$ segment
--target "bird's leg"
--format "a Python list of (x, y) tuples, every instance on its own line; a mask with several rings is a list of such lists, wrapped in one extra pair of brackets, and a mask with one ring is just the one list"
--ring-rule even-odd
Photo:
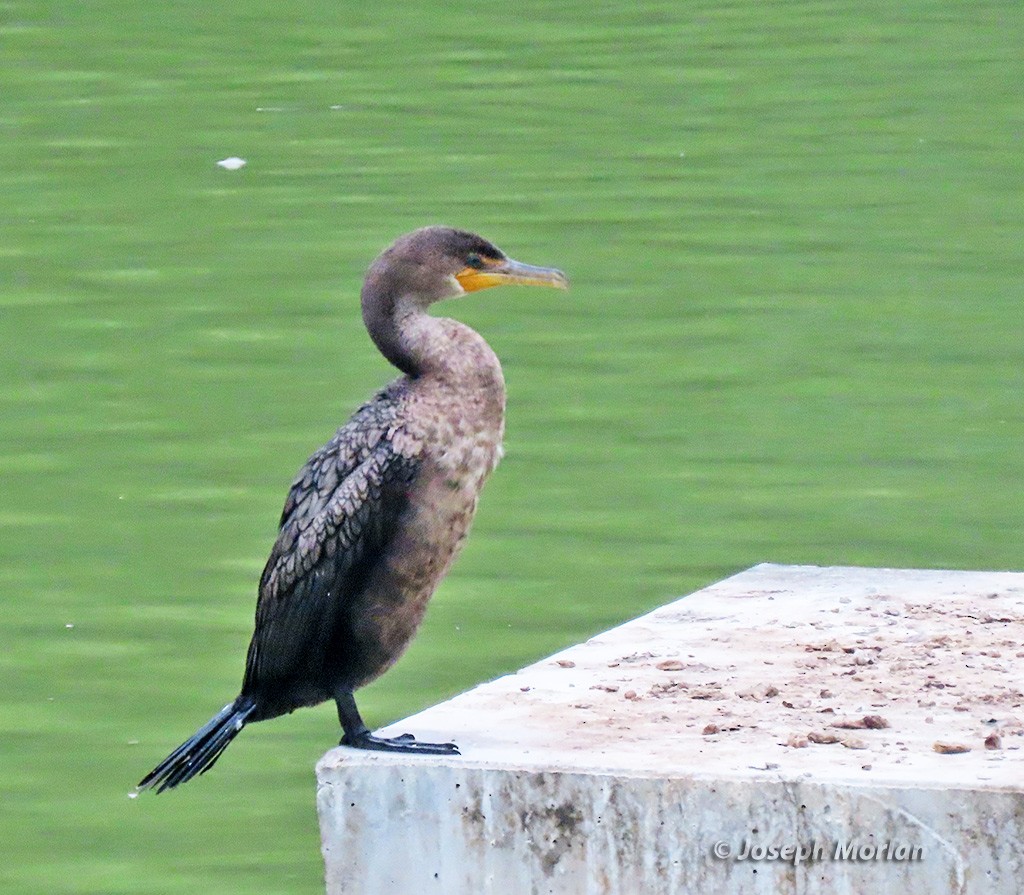
[(435, 743), (417, 742), (412, 734), (405, 734), (393, 738), (375, 737), (364, 723), (356, 705), (353, 694), (350, 690), (339, 690), (335, 695), (339, 718), (344, 734), (339, 744), (360, 749), (419, 754), (458, 755), (459, 751), (455, 743)]

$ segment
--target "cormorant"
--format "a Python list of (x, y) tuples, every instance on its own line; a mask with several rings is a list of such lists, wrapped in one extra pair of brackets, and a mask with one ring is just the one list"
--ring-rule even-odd
[(467, 325), (426, 313), (434, 302), (492, 286), (515, 284), (567, 288), (569, 282), (560, 271), (517, 263), (486, 239), (462, 230), (433, 225), (402, 236), (372, 262), (361, 293), (363, 322), (379, 351), (403, 373), (359, 409), (331, 440), (312, 455), (291, 485), (279, 524), (279, 533), (260, 580), (255, 623), (240, 694), (144, 778), (138, 788), (170, 789), (209, 769), (244, 725), (334, 699), (343, 733), (341, 744), (357, 748), (431, 754), (459, 754), (455, 744), (417, 742), (410, 734), (390, 739), (374, 736), (362, 721), (352, 692), (385, 672), (406, 649), (422, 620), (429, 599), (457, 555), (469, 530), (482, 486), (500, 458), (504, 423), (505, 387), (500, 362), (485, 340)]

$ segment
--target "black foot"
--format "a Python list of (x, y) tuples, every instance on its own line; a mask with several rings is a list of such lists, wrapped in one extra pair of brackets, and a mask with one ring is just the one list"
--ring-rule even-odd
[(341, 740), (340, 745), (348, 746), (360, 749), (417, 754), (450, 755), (460, 755), (459, 748), (453, 743), (435, 743), (417, 742), (412, 734), (405, 734), (392, 738), (377, 737), (368, 731), (364, 731), (351, 738), (347, 733)]

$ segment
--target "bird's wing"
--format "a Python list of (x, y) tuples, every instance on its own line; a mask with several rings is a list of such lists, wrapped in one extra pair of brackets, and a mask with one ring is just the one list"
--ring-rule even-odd
[(384, 549), (407, 502), (407, 492), (421, 464), (415, 453), (396, 450), (392, 431), (383, 433), (361, 461), (343, 475), (340, 464), (331, 471), (329, 462), (319, 452), (309, 461), (314, 471), (296, 498), (299, 480), (289, 496), (290, 506), (261, 578), (254, 635), (249, 649), (243, 693), (257, 685), (294, 680), (297, 675), (308, 674), (315, 677), (333, 631), (338, 610), (371, 561)]
[(398, 418), (400, 380), (385, 388), (357, 410), (343, 427), (337, 430), (334, 436), (311, 456), (292, 482), (282, 512), (279, 527), (283, 531), (296, 513), (307, 516), (315, 515), (338, 486), (369, 454), (382, 437), (394, 429)]

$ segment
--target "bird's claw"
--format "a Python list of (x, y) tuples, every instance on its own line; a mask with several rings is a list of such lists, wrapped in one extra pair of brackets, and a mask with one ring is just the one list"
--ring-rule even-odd
[(367, 731), (352, 737), (346, 734), (341, 740), (340, 745), (366, 750), (395, 752), (415, 754), (454, 755), (460, 755), (458, 747), (453, 743), (439, 743), (417, 742), (413, 734), (403, 734), (392, 738), (378, 737)]

